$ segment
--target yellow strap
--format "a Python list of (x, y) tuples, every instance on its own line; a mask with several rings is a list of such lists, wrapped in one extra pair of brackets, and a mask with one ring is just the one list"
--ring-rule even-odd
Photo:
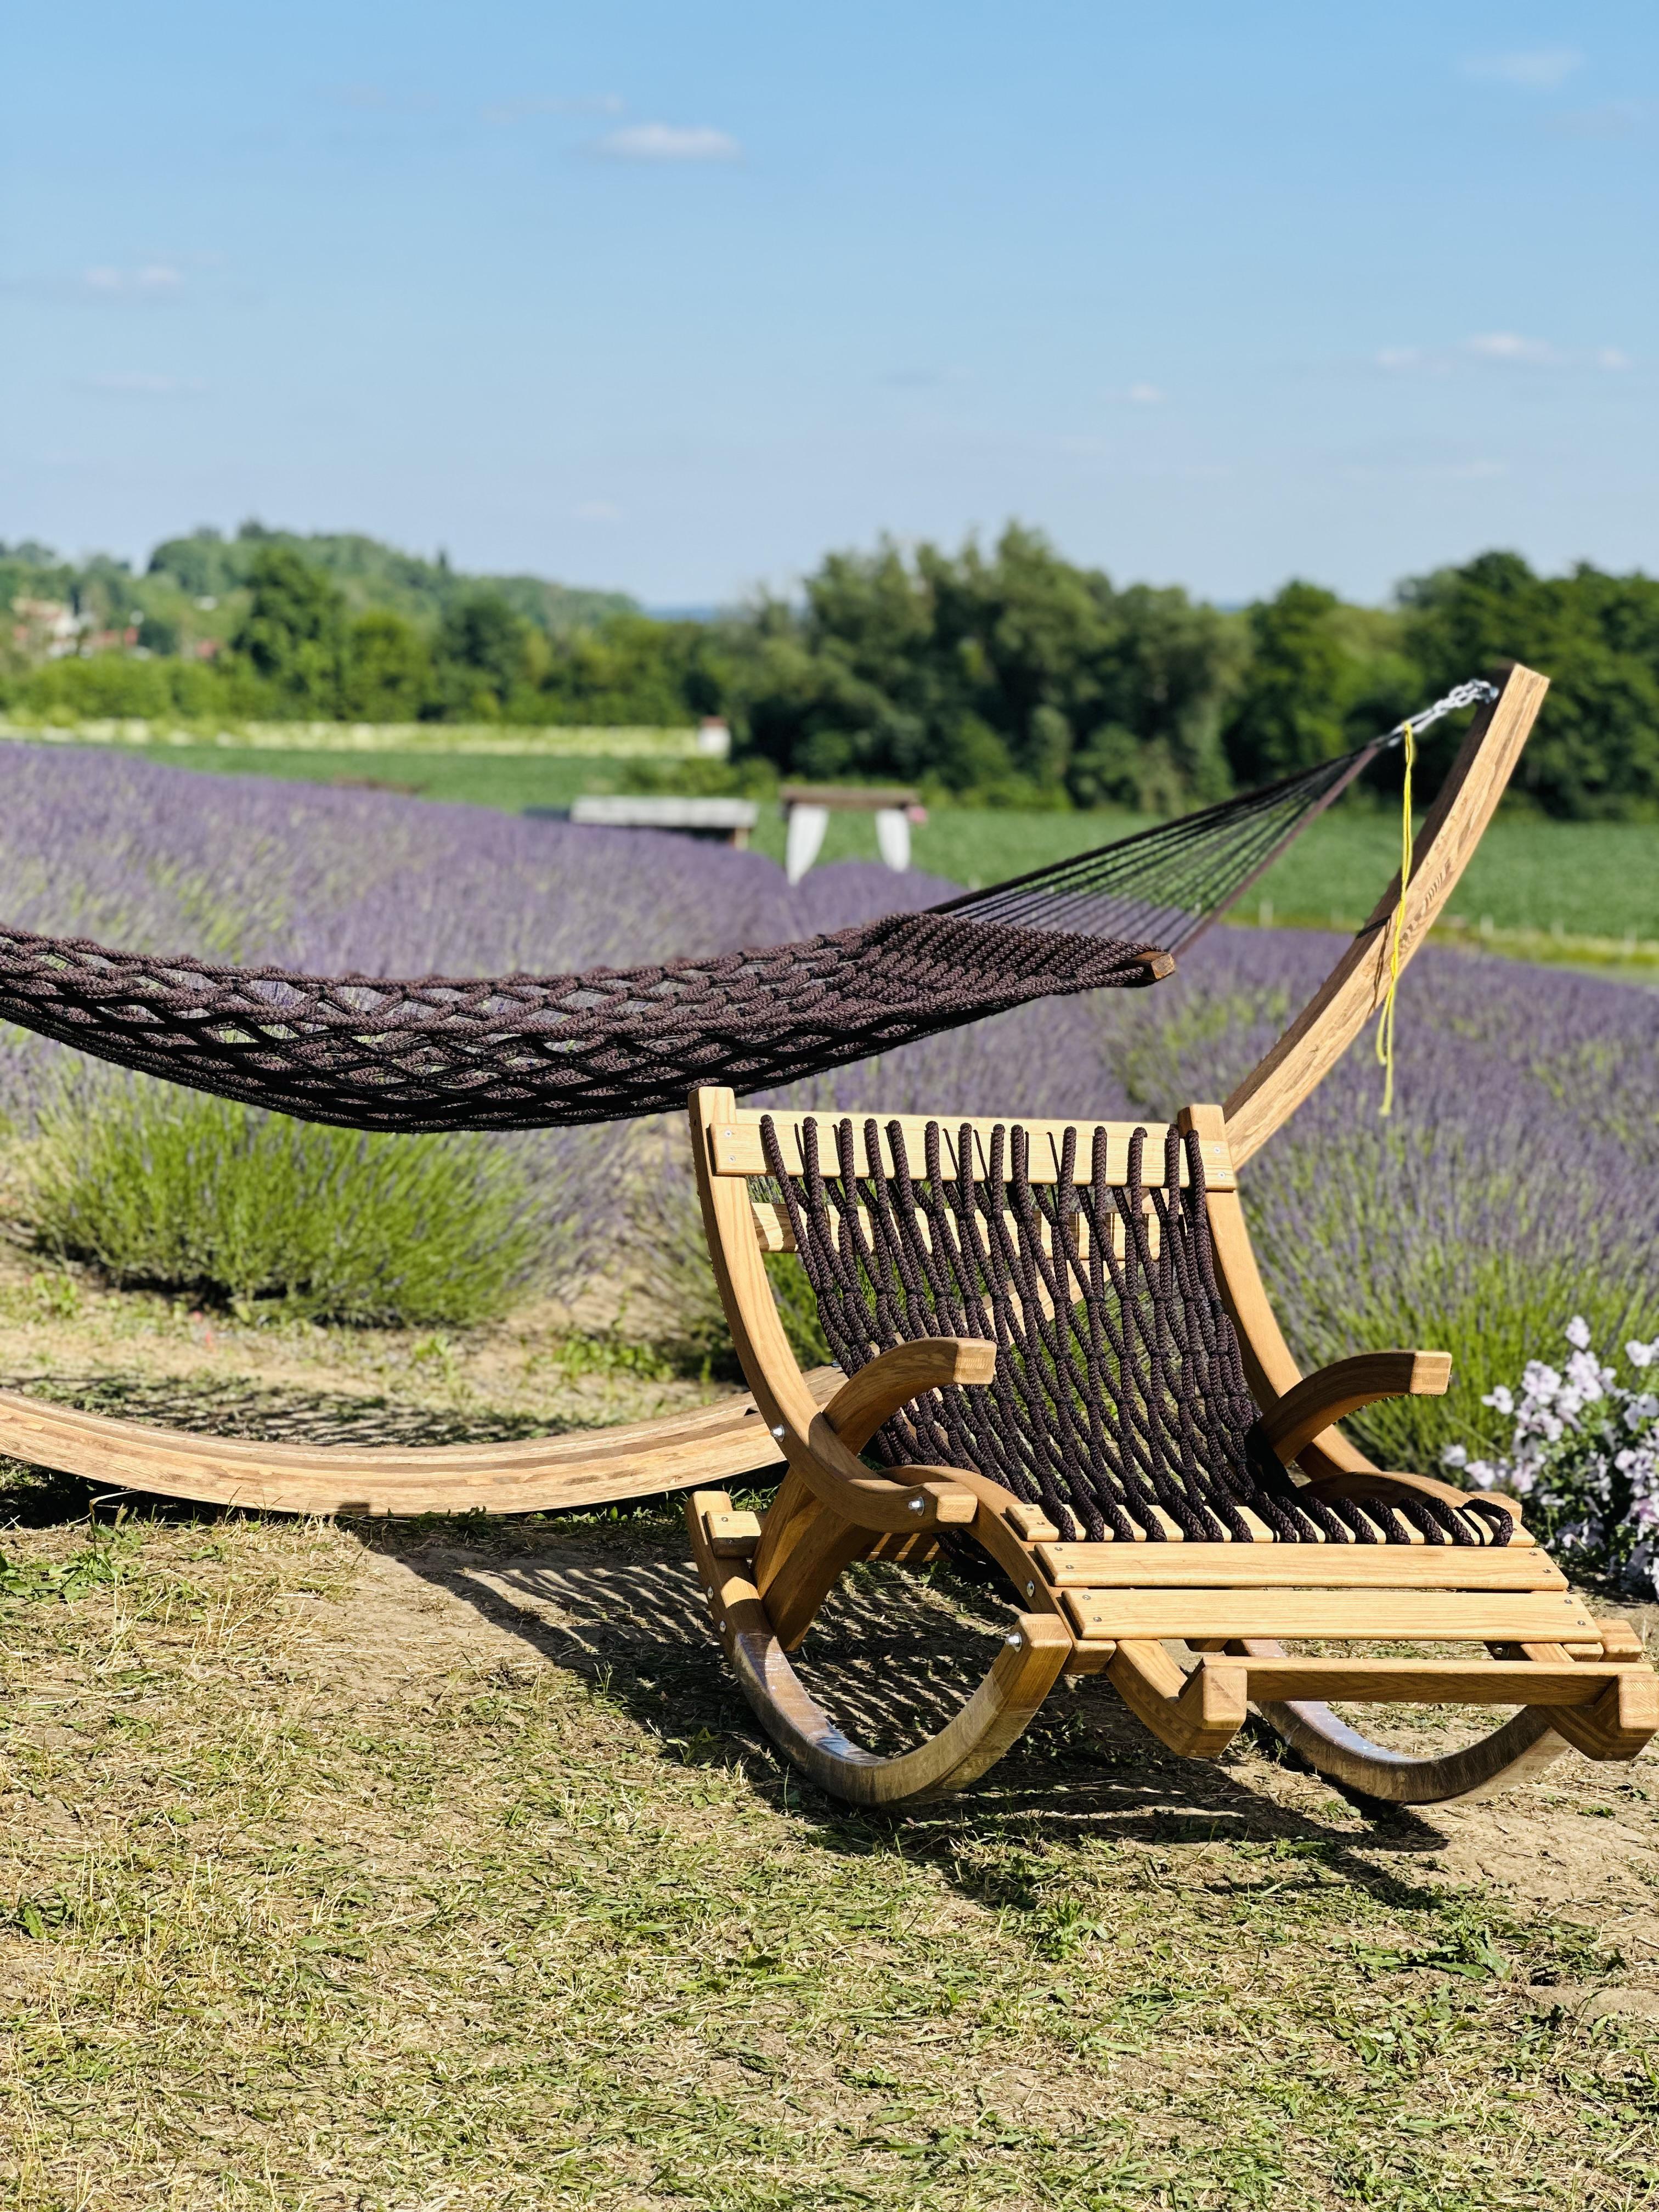
[(1376, 1060), (1385, 1071), (1384, 1090), (1378, 1113), (1383, 1117), (1392, 1115), (1395, 1068), (1395, 1026), (1397, 988), (1401, 973), (1402, 944), (1407, 890), (1413, 862), (1413, 770), (1416, 754), (1413, 726), (1407, 721), (1404, 726), (1404, 762), (1400, 900), (1394, 920), (1390, 951), (1390, 973), (1376, 1038)]

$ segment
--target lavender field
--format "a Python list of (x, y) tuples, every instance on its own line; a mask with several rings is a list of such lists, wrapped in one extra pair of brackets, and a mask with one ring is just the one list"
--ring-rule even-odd
[[(1401, 1463), (1426, 1463), (1450, 1443), (1501, 1449), (1502, 1419), (1480, 1397), (1559, 1346), (1568, 1318), (1582, 1314), (1597, 1346), (1659, 1334), (1659, 994), (1432, 949), (1418, 957), (1401, 989), (1395, 1115), (1378, 1120), (1379, 1076), (1364, 1042), (1249, 1170), (1247, 1193), (1268, 1279), (1297, 1353), (1311, 1361), (1376, 1343), (1444, 1346), (1459, 1362), (1451, 1400), (1374, 1414), (1369, 1439)], [(945, 895), (939, 881), (854, 862), (821, 868), (793, 891), (770, 860), (639, 833), (595, 831), (375, 793), (207, 777), (129, 757), (4, 745), (0, 845), (6, 923), (137, 949), (381, 974), (556, 971), (786, 940)], [(1223, 1097), (1315, 987), (1339, 950), (1336, 938), (1220, 927), (1188, 957), (1182, 976), (1156, 991), (1038, 1005), (802, 1086), (811, 1103), (969, 1112), (1163, 1114), (1186, 1099)], [(512, 1138), (531, 1173), (552, 1266), (563, 1276), (617, 1260), (593, 1232), (615, 1218), (617, 1176), (631, 1180), (637, 1236), (685, 1246), (690, 1193), (647, 1133), (614, 1127)], [(58, 1046), (0, 1031), (0, 1115), (24, 1139), (60, 1086), (119, 1080)]]

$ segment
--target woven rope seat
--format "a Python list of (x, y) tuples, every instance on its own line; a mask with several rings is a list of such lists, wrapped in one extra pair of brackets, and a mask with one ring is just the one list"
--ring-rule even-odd
[(866, 1449), (884, 1467), (945, 1466), (979, 1470), (1047, 1515), (1067, 1541), (1506, 1544), (1515, 1524), (1504, 1507), (1478, 1497), (1456, 1508), (1431, 1495), (1322, 1499), (1303, 1493), (1264, 1438), (1234, 1328), (1217, 1286), (1200, 1139), (1169, 1127), (1148, 1176), (1144, 1127), (1129, 1136), (1127, 1163), (1115, 1176), (1108, 1129), (1097, 1125), (1080, 1176), (1076, 1127), (1064, 1128), (1048, 1178), (1032, 1183), (1030, 1133), (998, 1123), (981, 1141), (972, 1125), (927, 1121), (920, 1137), (925, 1173), (913, 1176), (904, 1126), (800, 1117), (787, 1163), (774, 1117), (760, 1121), (763, 1152), (837, 1365), (850, 1376), (902, 1344), (939, 1338), (978, 1339), (996, 1348), (990, 1381), (925, 1390), (882, 1425)]

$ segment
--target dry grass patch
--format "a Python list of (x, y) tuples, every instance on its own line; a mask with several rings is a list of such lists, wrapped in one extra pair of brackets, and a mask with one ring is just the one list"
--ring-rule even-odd
[[(10, 2201), (32, 2207), (822, 2206), (1635, 2206), (1659, 2180), (1659, 2075), (1645, 2004), (1659, 2005), (1659, 1771), (1583, 1765), (1495, 1807), (1379, 1820), (1248, 1743), (1214, 1771), (1167, 1759), (1096, 1684), (1060, 1698), (1024, 1746), (975, 1795), (908, 1818), (865, 1818), (817, 1796), (770, 1758), (719, 1669), (671, 1518), (353, 1529), (180, 1516), (88, 1535), (74, 1491), (19, 1476), (8, 1554), (37, 1588), (94, 1549), (97, 1572), (72, 1595), (0, 1601), (6, 1692), (0, 1992)], [(940, 1698), (990, 1619), (973, 1592), (882, 1586), (860, 1577), (826, 1623), (815, 1665), (854, 1706), (931, 1640)]]

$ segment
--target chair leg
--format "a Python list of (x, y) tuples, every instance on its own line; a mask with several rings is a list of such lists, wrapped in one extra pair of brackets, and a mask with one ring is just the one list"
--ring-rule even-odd
[(692, 1551), (707, 1600), (735, 1676), (763, 1727), (790, 1759), (834, 1796), (863, 1805), (893, 1805), (950, 1794), (987, 1771), (1024, 1732), (1060, 1674), (1074, 1646), (1071, 1634), (1056, 1613), (1018, 1614), (994, 1662), (970, 1697), (943, 1729), (909, 1751), (888, 1758), (872, 1753), (848, 1738), (798, 1678), (748, 1565), (716, 1558), (707, 1533), (706, 1515), (727, 1507), (722, 1492), (696, 1492), (686, 1502)]

